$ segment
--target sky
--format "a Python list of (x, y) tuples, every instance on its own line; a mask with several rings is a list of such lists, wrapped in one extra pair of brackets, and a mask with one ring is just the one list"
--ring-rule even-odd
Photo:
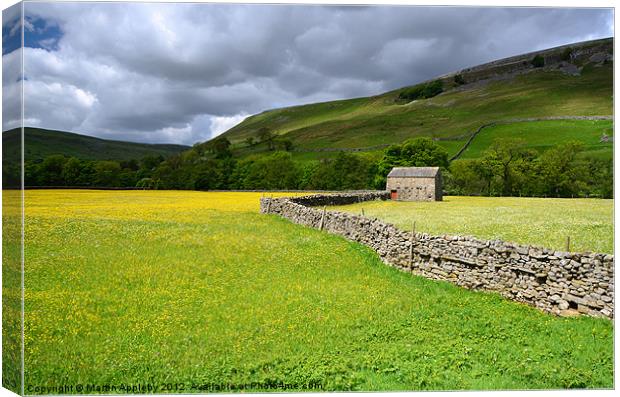
[[(24, 125), (69, 131), (110, 139), (152, 143), (192, 144), (213, 138), (242, 121), (247, 116), (278, 107), (372, 95), (433, 78), (442, 74), (509, 56), (575, 42), (613, 36), (613, 13), (612, 9), (376, 6), (345, 6), (125, 3), (25, 3), (24, 36), (24, 76), (20, 75), (20, 31), (16, 9), (3, 11), (3, 93), (5, 98), (18, 93), (20, 82), (24, 84)], [(5, 100), (3, 104), (3, 131), (19, 125), (19, 107)]]

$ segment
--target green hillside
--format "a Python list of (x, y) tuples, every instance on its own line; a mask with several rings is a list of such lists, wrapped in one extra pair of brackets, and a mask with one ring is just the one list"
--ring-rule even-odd
[[(502, 126), (486, 130), (479, 136), (490, 142), (496, 136), (505, 136), (515, 129), (523, 132), (523, 137), (539, 150), (560, 143), (569, 137), (583, 140), (588, 147), (594, 145), (597, 153), (604, 156), (611, 155), (613, 143), (597, 144), (603, 132), (612, 135), (611, 121), (568, 120), (541, 122), (518, 122), (513, 127), (507, 122), (516, 119), (539, 119), (564, 116), (609, 116), (613, 114), (613, 63), (608, 55), (612, 52), (611, 38), (566, 46), (540, 52), (547, 62), (544, 67), (535, 68), (529, 60), (535, 55), (528, 54), (457, 72), (465, 80), (465, 84), (458, 85), (454, 74), (438, 77), (443, 83), (444, 91), (435, 97), (403, 102), (401, 94), (412, 87), (406, 87), (376, 96), (305, 105), (272, 110), (250, 117), (224, 134), (233, 144), (236, 155), (243, 156), (267, 151), (266, 143), (250, 145), (245, 141), (250, 137), (259, 142), (258, 131), (265, 127), (281, 138), (289, 139), (293, 144), (294, 156), (306, 160), (331, 156), (328, 150), (360, 148), (364, 151), (380, 152), (383, 145), (401, 142), (410, 138), (425, 136), (432, 137), (454, 155), (463, 147), (473, 132), (483, 125), (493, 122), (503, 122)], [(476, 144), (466, 155), (470, 157), (479, 154), (485, 143)], [(542, 141), (535, 137), (545, 135)]]
[[(168, 144), (149, 144), (108, 140), (67, 132), (26, 127), (24, 131), (25, 135), (25, 160), (30, 161), (42, 159), (50, 155), (59, 154), (90, 160), (121, 160), (140, 159), (149, 155), (161, 155), (165, 157), (187, 150), (188, 146)], [(18, 162), (19, 154), (14, 148), (19, 148), (20, 134), (20, 129), (13, 129), (2, 133), (3, 153), (4, 161), (9, 163)]]
[(539, 151), (543, 151), (559, 143), (574, 140), (584, 142), (584, 153), (597, 156), (607, 155), (611, 156), (614, 144), (603, 136), (613, 136), (613, 120), (545, 120), (543, 121), (519, 122), (491, 126), (483, 129), (466, 149), (459, 158), (475, 158), (480, 156), (486, 149), (490, 147), (495, 139), (508, 138), (522, 139), (531, 147)]

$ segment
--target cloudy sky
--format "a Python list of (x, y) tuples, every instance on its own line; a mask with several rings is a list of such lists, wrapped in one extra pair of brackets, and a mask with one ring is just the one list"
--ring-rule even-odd
[[(269, 5), (115, 3), (26, 3), (24, 65), (25, 125), (70, 131), (106, 138), (144, 142), (192, 144), (216, 136), (251, 115), (271, 108), (375, 94), (428, 79), (438, 75), (503, 57), (574, 42), (613, 36), (613, 12), (609, 9), (542, 8), (364, 7)], [(3, 16), (3, 90), (5, 98), (19, 91), (19, 26), (15, 27), (17, 14), (8, 9)], [(5, 100), (3, 131), (19, 124), (18, 108)]]

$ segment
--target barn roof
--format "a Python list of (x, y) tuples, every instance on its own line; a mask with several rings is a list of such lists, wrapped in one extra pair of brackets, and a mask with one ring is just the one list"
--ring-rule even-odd
[(439, 171), (439, 167), (394, 167), (388, 175), (388, 177), (414, 177), (433, 178), (437, 175)]

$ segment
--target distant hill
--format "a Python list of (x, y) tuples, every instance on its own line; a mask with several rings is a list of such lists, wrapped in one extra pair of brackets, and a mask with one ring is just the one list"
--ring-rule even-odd
[[(239, 157), (267, 153), (267, 143), (250, 144), (248, 138), (259, 141), (259, 130), (266, 127), (280, 138), (292, 141), (294, 157), (304, 161), (331, 156), (338, 151), (360, 151), (379, 156), (386, 144), (399, 143), (409, 138), (430, 136), (447, 149), (451, 156), (472, 157), (480, 153), (492, 142), (495, 135), (505, 137), (514, 134), (532, 143), (532, 147), (542, 150), (570, 139), (582, 140), (590, 152), (599, 156), (611, 156), (613, 145), (609, 136), (613, 134), (613, 38), (572, 44), (508, 58), (465, 69), (429, 80), (442, 82), (443, 92), (427, 99), (407, 100), (408, 93), (424, 86), (428, 81), (375, 96), (312, 104), (271, 110), (252, 116), (222, 135), (232, 142), (235, 155)], [(490, 123), (501, 123), (501, 128), (485, 128), (479, 135), (485, 139), (478, 141), (478, 136), (470, 139), (479, 128)], [(587, 120), (589, 116), (605, 116), (601, 119)], [(471, 150), (464, 150), (468, 141), (473, 145)]]
[[(121, 160), (140, 159), (149, 155), (161, 155), (165, 157), (176, 154), (188, 149), (189, 146), (170, 144), (150, 144), (109, 140), (68, 132), (25, 127), (24, 131), (25, 135), (25, 160), (29, 161), (42, 159), (50, 155), (59, 154), (90, 160)], [(18, 162), (18, 153), (10, 149), (19, 147), (20, 129), (13, 129), (2, 133), (3, 152), (4, 162)]]

